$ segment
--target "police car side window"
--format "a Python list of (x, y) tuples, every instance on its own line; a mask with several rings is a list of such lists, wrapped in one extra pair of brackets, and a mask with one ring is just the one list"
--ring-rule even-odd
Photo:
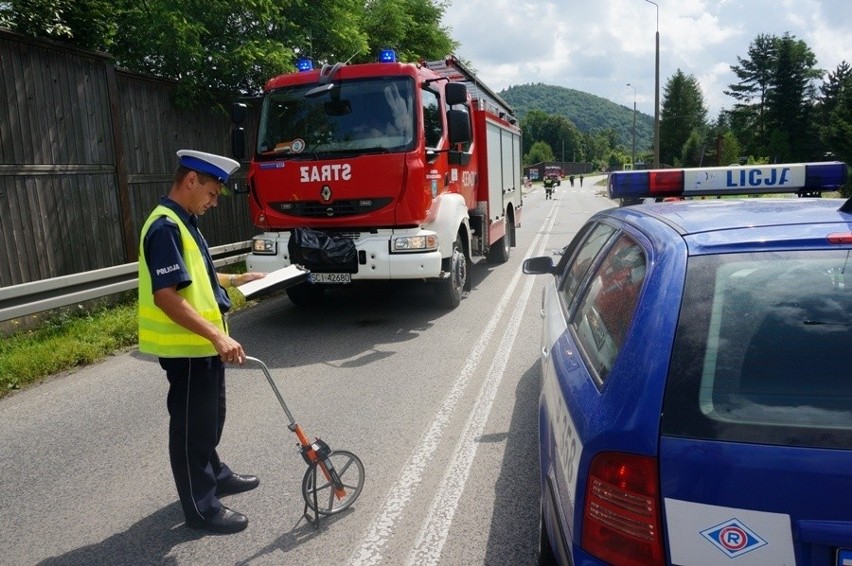
[(640, 245), (623, 232), (605, 252), (603, 259), (599, 262), (587, 285), (571, 322), (575, 337), (589, 366), (602, 384), (607, 378), (625, 338), (634, 314), (639, 294), (645, 277), (646, 261), (644, 253)]
[[(564, 300), (564, 304), (569, 310), (575, 298), (576, 292), (585, 278), (595, 258), (613, 234), (616, 229), (606, 224), (599, 223), (592, 228), (584, 240), (581, 232), (570, 245), (576, 249), (566, 249), (563, 256), (571, 259), (565, 267), (560, 261), (563, 274), (560, 290)], [(579, 246), (575, 246), (575, 242), (583, 241)], [(583, 229), (588, 231), (589, 224)]]

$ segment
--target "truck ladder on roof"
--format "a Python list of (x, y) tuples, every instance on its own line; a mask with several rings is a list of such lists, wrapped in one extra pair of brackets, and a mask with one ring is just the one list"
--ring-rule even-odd
[(514, 110), (509, 104), (478, 79), (473, 72), (454, 56), (450, 56), (444, 60), (430, 61), (423, 61), (424, 66), (441, 76), (445, 77), (454, 82), (464, 82), (472, 98), (479, 101), (490, 105), (489, 110), (507, 120), (515, 119)]

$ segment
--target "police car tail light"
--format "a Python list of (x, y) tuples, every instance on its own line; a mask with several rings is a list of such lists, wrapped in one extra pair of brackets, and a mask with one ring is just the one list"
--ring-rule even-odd
[(852, 244), (852, 232), (847, 233), (833, 233), (828, 235), (827, 239), (830, 244)]
[(629, 566), (664, 564), (664, 557), (660, 518), (657, 461), (648, 457), (619, 453), (600, 453), (593, 459), (586, 488), (582, 538), (582, 546), (585, 551), (607, 562)]

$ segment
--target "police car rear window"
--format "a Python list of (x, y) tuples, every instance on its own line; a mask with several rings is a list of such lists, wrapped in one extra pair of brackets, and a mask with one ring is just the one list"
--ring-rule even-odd
[(690, 259), (683, 301), (667, 385), (663, 419), (663, 434), (700, 438), (788, 445), (852, 448), (852, 252), (847, 250), (699, 256)]

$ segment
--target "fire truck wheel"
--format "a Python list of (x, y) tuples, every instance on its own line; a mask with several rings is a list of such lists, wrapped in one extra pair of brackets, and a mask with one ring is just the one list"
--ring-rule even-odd
[(444, 307), (450, 309), (456, 308), (460, 304), (464, 289), (467, 282), (468, 272), (468, 260), (464, 253), (463, 243), (460, 235), (457, 235), (453, 248), (452, 256), (444, 260), (443, 269), (449, 273), (449, 277), (440, 281), (436, 285), (435, 290), (439, 304)]
[(507, 262), (510, 256), (510, 246), (513, 238), (514, 224), (510, 217), (507, 220), (507, 230), (503, 237), (495, 243), (489, 250), (487, 258), (488, 263), (493, 264), (502, 264)]
[(301, 283), (285, 290), (291, 302), (300, 307), (309, 307), (315, 305), (321, 301), (325, 290), (323, 286), (306, 283)]

